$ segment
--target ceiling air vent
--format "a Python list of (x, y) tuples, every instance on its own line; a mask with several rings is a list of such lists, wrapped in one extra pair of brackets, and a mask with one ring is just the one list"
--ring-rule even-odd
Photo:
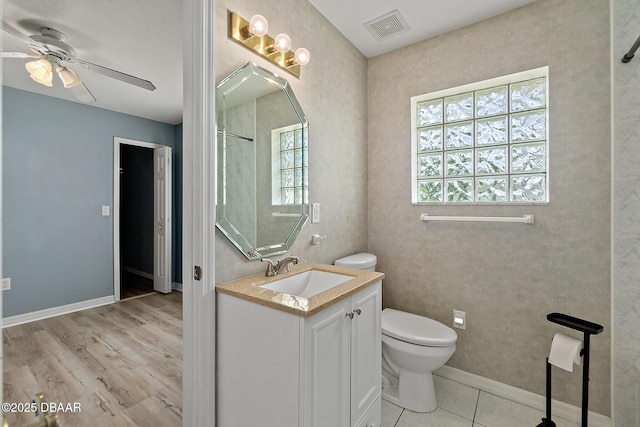
[(364, 25), (372, 34), (377, 40), (382, 40), (397, 34), (408, 31), (409, 26), (398, 10), (397, 9), (372, 20), (364, 24)]

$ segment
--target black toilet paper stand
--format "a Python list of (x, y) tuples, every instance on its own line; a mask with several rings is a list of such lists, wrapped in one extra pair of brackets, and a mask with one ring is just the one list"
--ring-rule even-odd
[[(588, 423), (588, 390), (589, 374), (590, 352), (590, 336), (600, 334), (604, 330), (603, 326), (598, 324), (564, 314), (560, 313), (551, 313), (547, 315), (547, 320), (582, 332), (584, 333), (583, 346), (581, 353), (583, 360), (582, 407), (582, 427), (587, 427)], [(546, 416), (537, 427), (557, 427), (551, 418), (551, 366), (547, 357), (546, 370)]]

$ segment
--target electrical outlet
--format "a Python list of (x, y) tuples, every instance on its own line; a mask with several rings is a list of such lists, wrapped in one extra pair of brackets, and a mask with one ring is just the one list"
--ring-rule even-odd
[(466, 315), (465, 311), (453, 310), (453, 327), (456, 328), (465, 330), (466, 328)]
[(2, 291), (10, 290), (11, 288), (11, 279), (9, 278), (3, 278), (2, 281), (2, 287), (1, 285)]

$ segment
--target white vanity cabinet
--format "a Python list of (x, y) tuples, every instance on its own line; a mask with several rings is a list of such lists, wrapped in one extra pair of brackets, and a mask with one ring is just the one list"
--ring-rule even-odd
[(307, 318), (288, 313), (224, 294), (218, 294), (217, 371), (217, 427), (275, 426), (282, 427), (381, 427), (381, 281), (377, 282)]

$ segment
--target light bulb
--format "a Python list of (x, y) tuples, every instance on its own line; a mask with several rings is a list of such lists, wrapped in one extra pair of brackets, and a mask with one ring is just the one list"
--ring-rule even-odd
[(250, 18), (249, 24), (249, 33), (255, 36), (261, 37), (267, 34), (268, 30), (268, 22), (264, 16), (260, 15), (255, 15)]
[(296, 50), (294, 56), (294, 60), (297, 64), (301, 65), (305, 65), (309, 63), (310, 59), (310, 52), (305, 48), (301, 47)]
[(25, 64), (26, 68), (29, 73), (31, 78), (35, 81), (43, 85), (50, 87), (52, 86), (52, 81), (53, 77), (52, 70), (52, 65), (48, 60), (44, 59), (40, 59), (38, 60), (29, 62)]
[(274, 42), (274, 49), (279, 52), (284, 53), (288, 52), (291, 48), (291, 40), (290, 38), (287, 34), (281, 33), (275, 37)]

